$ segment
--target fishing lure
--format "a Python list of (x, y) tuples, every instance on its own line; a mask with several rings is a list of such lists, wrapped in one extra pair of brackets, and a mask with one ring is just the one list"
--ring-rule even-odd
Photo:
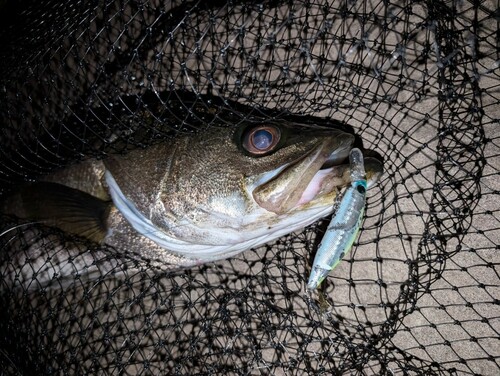
[(340, 261), (351, 248), (358, 234), (363, 219), (366, 199), (367, 182), (365, 173), (363, 155), (359, 149), (353, 148), (349, 154), (350, 164), (351, 186), (346, 191), (342, 198), (338, 209), (328, 227), (315, 256), (312, 269), (307, 286), (308, 290), (316, 290), (329, 273)]

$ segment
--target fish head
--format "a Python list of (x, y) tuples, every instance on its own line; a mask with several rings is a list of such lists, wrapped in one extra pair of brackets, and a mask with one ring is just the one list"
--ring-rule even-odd
[[(133, 215), (143, 216), (153, 227), (137, 229), (147, 236), (152, 237), (166, 249), (189, 258), (205, 261), (226, 258), (244, 250), (257, 246), (304, 227), (331, 213), (338, 191), (350, 183), (348, 170), (335, 168), (347, 158), (354, 141), (354, 136), (341, 130), (274, 121), (242, 124), (230, 127), (213, 127), (194, 135), (183, 137), (106, 161), (109, 176), (108, 185), (118, 210), (126, 212), (115, 198), (117, 188), (129, 207), (133, 207)], [(136, 218), (127, 218), (132, 225)]]
[(285, 138), (282, 146), (275, 153), (258, 160), (260, 169), (256, 169), (245, 178), (246, 185), (257, 205), (278, 216), (285, 215), (296, 210), (300, 210), (312, 205), (333, 204), (332, 195), (336, 195), (338, 186), (342, 186), (350, 182), (334, 178), (339, 174), (330, 167), (340, 164), (347, 156), (354, 141), (354, 136), (339, 130), (320, 131), (316, 129), (292, 128), (284, 128), (283, 134)]

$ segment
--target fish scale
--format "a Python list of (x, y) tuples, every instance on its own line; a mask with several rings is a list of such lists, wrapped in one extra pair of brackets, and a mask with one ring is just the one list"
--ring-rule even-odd
[[(137, 257), (158, 260), (159, 264), (182, 267), (224, 259), (275, 240), (282, 236), (301, 229), (333, 212), (332, 202), (338, 193), (350, 185), (349, 166), (342, 165), (355, 140), (355, 136), (336, 128), (304, 127), (300, 124), (267, 119), (264, 123), (243, 122), (233, 127), (215, 127), (202, 132), (166, 140), (143, 149), (135, 149), (125, 154), (110, 154), (100, 162), (87, 161), (84, 166), (75, 165), (46, 178), (52, 185), (43, 180), (29, 185), (0, 204), (0, 212), (31, 220), (36, 220), (72, 234), (85, 237), (100, 244), (105, 244)], [(256, 131), (271, 136), (270, 150), (254, 150)], [(367, 163), (367, 170), (377, 174), (382, 170), (382, 163)]]

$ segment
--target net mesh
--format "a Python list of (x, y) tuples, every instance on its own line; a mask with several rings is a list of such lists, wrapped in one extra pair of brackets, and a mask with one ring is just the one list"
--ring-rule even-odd
[(334, 119), (352, 126), (366, 147), (383, 156), (385, 173), (378, 185), (368, 191), (366, 218), (355, 246), (323, 284), (328, 310), (305, 294), (305, 285), (317, 244), (326, 226), (324, 221), (228, 260), (180, 271), (166, 271), (149, 266), (148, 260), (130, 260), (112, 248), (93, 244), (38, 224), (24, 224), (12, 217), (3, 216), (0, 240), (0, 359), (2, 374), (213, 374), (498, 375), (500, 351), (499, 271), (500, 217), (499, 48), (499, 4), (495, 1), (326, 1), (129, 1), (63, 1), (1, 2), (0, 110), (1, 114), (0, 193), (6, 195), (24, 183), (83, 159), (98, 158), (217, 126), (229, 126), (245, 119), (287, 118), (316, 123)]

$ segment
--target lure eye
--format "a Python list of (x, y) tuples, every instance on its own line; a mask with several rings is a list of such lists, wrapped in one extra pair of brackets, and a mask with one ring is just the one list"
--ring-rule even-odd
[(357, 186), (357, 190), (360, 194), (364, 194), (366, 191), (365, 187), (361, 185), (359, 185)]
[(243, 146), (250, 154), (255, 155), (262, 155), (267, 154), (274, 150), (277, 145), (280, 141), (281, 135), (279, 128), (271, 125), (264, 125), (248, 129), (245, 133), (243, 137)]

